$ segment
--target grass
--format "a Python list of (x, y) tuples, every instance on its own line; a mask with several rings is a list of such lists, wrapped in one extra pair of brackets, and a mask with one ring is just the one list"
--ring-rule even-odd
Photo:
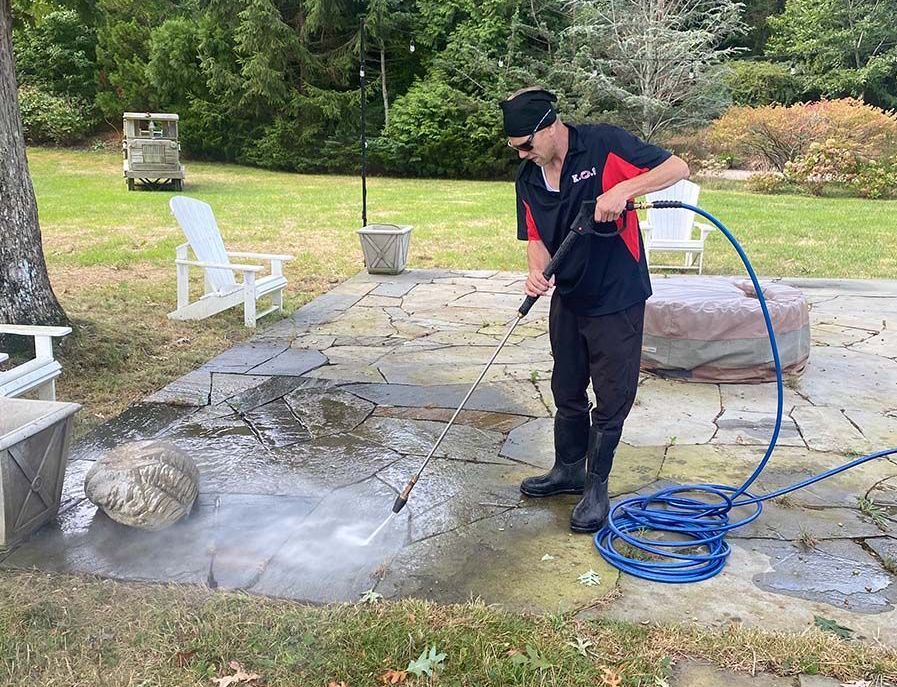
[[(302, 685), (325, 687), (332, 683), (361, 687), (382, 684), (380, 679), (388, 670), (401, 671), (426, 648), (434, 645), (448, 656), (438, 680), (408, 678), (406, 685), (432, 684), (489, 686), (532, 685), (557, 686), (632, 685), (663, 685), (674, 662), (690, 657), (734, 670), (783, 674), (816, 673), (844, 680), (897, 677), (897, 652), (841, 639), (812, 628), (799, 635), (766, 632), (734, 625), (727, 628), (663, 627), (598, 620), (576, 620), (569, 616), (533, 616), (505, 613), (477, 602), (452, 607), (422, 601), (313, 607), (290, 602), (181, 586), (146, 585), (41, 573), (19, 572), (0, 575), (0, 590), (7, 601), (0, 608), (0, 683), (7, 685), (145, 685), (179, 687), (212, 684), (209, 679), (233, 673), (226, 665), (235, 660), (269, 687)], [(510, 657), (531, 647), (543, 668)]]
[[(210, 685), (210, 678), (231, 674), (227, 662), (238, 661), (266, 685), (374, 686), (387, 670), (402, 670), (432, 644), (447, 654), (441, 685), (613, 685), (663, 685), (675, 660), (690, 656), (736, 670), (826, 674), (844, 680), (897, 676), (897, 652), (839, 639), (811, 628), (798, 636), (741, 628), (654, 627), (559, 616), (534, 617), (504, 613), (477, 603), (448, 607), (424, 602), (317, 607), (198, 588), (127, 583), (75, 576), (6, 570), (0, 576), (0, 685)], [(82, 402), (78, 431), (83, 432), (249, 335), (238, 309), (200, 322), (176, 323), (164, 317), (174, 306), (174, 247), (183, 240), (166, 206), (170, 193), (127, 193), (117, 154), (36, 148), (29, 150), (47, 260), (55, 290), (77, 329), (61, 346), (60, 399)], [(360, 224), (360, 181), (354, 178), (292, 175), (228, 165), (189, 163), (186, 193), (212, 203), (226, 242), (233, 249), (294, 253), (298, 258), (287, 266), (287, 310), (293, 310), (363, 268), (355, 230)], [(701, 205), (721, 217), (743, 242), (759, 273), (770, 276), (897, 277), (897, 203), (750, 195), (734, 182), (705, 183)], [(414, 224), (410, 266), (524, 270), (524, 248), (515, 238), (513, 185), (508, 182), (370, 179), (370, 221)], [(709, 273), (742, 273), (734, 254), (712, 235), (704, 265)], [(510, 661), (515, 652), (539, 657), (539, 661)], [(427, 677), (405, 684), (432, 684)]]

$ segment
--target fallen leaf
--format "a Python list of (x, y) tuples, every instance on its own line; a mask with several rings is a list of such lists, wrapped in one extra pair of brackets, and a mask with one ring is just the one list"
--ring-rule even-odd
[(220, 687), (228, 687), (235, 684), (241, 683), (250, 683), (259, 679), (260, 675), (253, 673), (247, 673), (239, 662), (235, 661), (229, 661), (228, 666), (231, 670), (235, 671), (233, 675), (225, 676), (218, 678), (211, 678), (212, 682), (216, 683)]
[(587, 638), (576, 636), (574, 641), (568, 641), (567, 645), (575, 649), (578, 653), (584, 657), (588, 657), (588, 649), (593, 646), (593, 642)]
[(600, 585), (601, 581), (599, 574), (595, 570), (590, 569), (584, 574), (580, 575), (578, 579), (579, 583), (588, 586), (596, 586)]
[(622, 677), (615, 671), (606, 667), (602, 667), (602, 685), (605, 687), (620, 687), (622, 684)]
[(385, 685), (402, 684), (407, 678), (407, 671), (388, 670), (384, 674), (380, 676), (380, 681)]
[(417, 677), (420, 677), (425, 674), (432, 677), (434, 673), (442, 669), (446, 657), (446, 653), (438, 653), (435, 643), (429, 649), (429, 651), (425, 648), (421, 655), (415, 661), (411, 661), (406, 671), (412, 673)]

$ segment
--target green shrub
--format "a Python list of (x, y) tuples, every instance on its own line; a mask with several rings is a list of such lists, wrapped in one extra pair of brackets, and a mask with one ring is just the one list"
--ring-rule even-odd
[(746, 180), (745, 184), (747, 189), (753, 192), (764, 194), (773, 194), (784, 193), (793, 190), (792, 185), (784, 175), (772, 172), (754, 174)]
[(26, 141), (30, 143), (71, 143), (84, 137), (92, 129), (91, 106), (83, 100), (50, 94), (37, 87), (31, 86), (21, 86), (18, 90), (18, 98)]
[(855, 148), (848, 143), (833, 139), (811, 144), (807, 153), (796, 160), (786, 163), (785, 176), (792, 182), (814, 195), (820, 195), (827, 183), (851, 184), (860, 168), (860, 158)]
[(811, 194), (822, 195), (829, 185), (838, 185), (847, 188), (855, 194), (863, 197), (875, 199), (893, 197), (897, 192), (897, 162), (893, 157), (880, 161), (863, 157), (854, 145), (833, 139), (811, 145), (809, 150), (803, 157), (786, 165), (786, 176), (788, 180)]
[(850, 183), (851, 190), (861, 197), (872, 199), (891, 198), (897, 197), (897, 160), (893, 159), (883, 161), (871, 161), (862, 165)]
[(774, 103), (789, 105), (797, 101), (803, 93), (802, 81), (790, 73), (790, 69), (783, 64), (760, 61), (734, 61), (728, 64), (730, 68), (726, 81), (731, 92), (732, 100), (735, 105), (760, 106)]
[[(37, 87), (48, 93), (91, 101), (95, 98), (97, 81), (96, 38), (94, 27), (87, 26), (73, 9), (52, 9), (33, 24), (22, 22), (21, 26), (15, 29), (13, 43), (18, 84)], [(53, 4), (47, 3), (45, 9)]]
[(424, 81), (416, 81), (403, 96), (397, 99), (391, 108), (389, 125), (372, 147), (373, 159), (389, 172), (405, 176), (507, 177), (517, 165), (516, 157), (509, 154), (502, 131), (500, 111), (494, 102), (480, 101), (436, 78), (432, 77)]

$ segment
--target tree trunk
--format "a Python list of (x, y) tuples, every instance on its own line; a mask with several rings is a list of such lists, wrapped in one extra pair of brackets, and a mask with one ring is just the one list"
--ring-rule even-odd
[(18, 102), (11, 37), (11, 11), (10, 0), (0, 0), (0, 323), (15, 324), (68, 324), (68, 319), (56, 298), (49, 281), (41, 241), (36, 202), (27, 163), (24, 138)]
[(381, 84), (382, 97), (384, 109), (384, 129), (389, 125), (389, 108), (386, 75), (385, 46), (381, 39), (379, 42), (380, 48)]

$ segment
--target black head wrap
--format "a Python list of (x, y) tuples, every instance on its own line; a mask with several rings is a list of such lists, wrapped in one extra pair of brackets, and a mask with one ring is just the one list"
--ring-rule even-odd
[(507, 136), (512, 137), (528, 136), (535, 131), (545, 128), (555, 122), (557, 117), (552, 103), (557, 102), (557, 97), (552, 93), (543, 89), (525, 91), (508, 100), (504, 100), (499, 103), (503, 113), (504, 130)]

